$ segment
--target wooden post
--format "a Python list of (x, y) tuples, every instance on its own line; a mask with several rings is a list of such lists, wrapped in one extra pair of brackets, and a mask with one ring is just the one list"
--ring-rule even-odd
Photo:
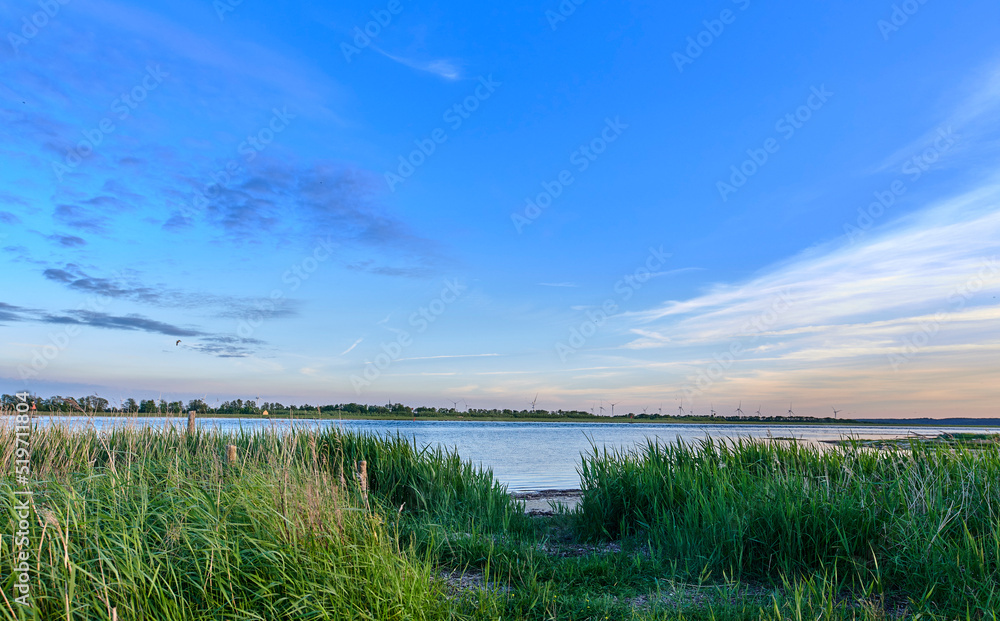
[(117, 616), (117, 609), (118, 608), (114, 607), (111, 610), (111, 620), (113, 621), (117, 621), (118, 617)]
[(227, 464), (234, 464), (238, 461), (237, 448), (235, 445), (227, 445)]
[(188, 414), (188, 424), (187, 431), (188, 435), (194, 435), (196, 431), (196, 412), (192, 410)]
[(358, 463), (358, 474), (360, 481), (360, 487), (362, 496), (367, 509), (368, 505), (368, 483), (367, 462), (363, 460)]

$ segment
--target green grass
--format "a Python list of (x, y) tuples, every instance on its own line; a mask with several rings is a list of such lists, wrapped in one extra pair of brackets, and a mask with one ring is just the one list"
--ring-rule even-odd
[(837, 590), (926, 603), (928, 608), (949, 615), (992, 615), (1000, 606), (1000, 449), (929, 446), (921, 443), (879, 451), (857, 446), (828, 450), (795, 444), (757, 441), (704, 442), (696, 446), (649, 444), (642, 452), (597, 451), (583, 460), (581, 471), (584, 493), (576, 525), (581, 536), (595, 540), (633, 536), (647, 541), (656, 558), (675, 559), (682, 574), (701, 573), (774, 586), (785, 579), (833, 581)]
[[(33, 616), (11, 611), (13, 511), (0, 518), (0, 618), (109, 619), (112, 606), (123, 620), (292, 619), (668, 619), (714, 620), (919, 619), (995, 618), (998, 557), (996, 482), (1000, 469), (996, 451), (918, 447), (883, 453), (857, 447), (824, 452), (774, 443), (651, 446), (644, 452), (600, 452), (583, 460), (584, 502), (580, 511), (530, 519), (492, 477), (447, 451), (417, 447), (403, 439), (327, 431), (231, 433), (208, 430), (191, 438), (172, 430), (122, 426), (105, 432), (57, 427), (35, 430), (32, 436), (33, 548)], [(0, 425), (0, 507), (13, 503), (14, 430)], [(440, 579), (441, 571), (471, 575), (482, 588), (459, 588)], [(367, 498), (361, 492), (353, 464), (365, 459), (371, 479)], [(238, 446), (239, 463), (229, 465), (223, 459), (226, 445)]]
[[(35, 431), (31, 437), (34, 510), (31, 540), (34, 619), (107, 619), (113, 606), (121, 619), (436, 619), (450, 614), (441, 583), (432, 577), (433, 564), (398, 543), (398, 526), (385, 519), (416, 511), (458, 528), (481, 516), (506, 529), (519, 514), (503, 488), (494, 483), (489, 473), (478, 471), (446, 451), (419, 451), (400, 438), (372, 438), (352, 434), (295, 432), (287, 435), (199, 433), (195, 437), (145, 428), (118, 428), (107, 433), (57, 428)], [(0, 559), (12, 559), (15, 488), (10, 476), (0, 479), (0, 497), (10, 508), (3, 511)], [(0, 468), (13, 473), (15, 439), (11, 428), (0, 430)], [(18, 616), (11, 597), (14, 577), (6, 564), (0, 581), (8, 600), (0, 603), (4, 619)], [(367, 459), (371, 484), (367, 503), (354, 474), (354, 461)], [(229, 466), (222, 461), (226, 444), (238, 445), (240, 462)]]

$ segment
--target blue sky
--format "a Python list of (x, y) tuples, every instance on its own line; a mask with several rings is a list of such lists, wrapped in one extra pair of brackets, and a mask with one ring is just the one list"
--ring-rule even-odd
[(264, 400), (525, 407), (538, 392), (538, 407), (589, 409), (620, 402), (626, 411), (750, 411), (827, 415), (833, 406), (855, 416), (997, 416), (999, 399), (1000, 293), (1000, 7), (994, 2), (765, 3), (752, 0), (687, 3), (507, 2), (497, 7), (399, 0), (338, 6), (227, 0), (126, 3), (97, 0), (0, 2), (0, 217), (4, 292), (0, 302), (0, 384), (47, 394), (226, 399), (262, 396)]

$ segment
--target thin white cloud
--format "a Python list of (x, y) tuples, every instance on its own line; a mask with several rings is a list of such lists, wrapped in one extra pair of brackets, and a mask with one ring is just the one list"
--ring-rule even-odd
[(649, 277), (659, 277), (668, 276), (696, 271), (702, 271), (706, 269), (701, 267), (686, 267), (684, 268), (678, 268), (670, 270), (651, 273)]
[(985, 261), (1000, 252), (1000, 185), (994, 185), (941, 204), (882, 232), (872, 232), (867, 240), (851, 245), (846, 240), (810, 250), (750, 281), (739, 285), (719, 285), (706, 294), (685, 301), (672, 301), (651, 310), (626, 314), (642, 325), (673, 318), (685, 329), (671, 336), (691, 341), (708, 340), (738, 333), (747, 322), (781, 304), (782, 296), (789, 300), (787, 312), (782, 312), (779, 323), (770, 322), (769, 327), (833, 322), (883, 313), (891, 309), (912, 309), (944, 303), (951, 291), (980, 269)]
[(363, 341), (363, 337), (358, 339), (350, 346), (344, 351), (339, 355), (341, 356), (345, 355), (353, 350)]
[(481, 372), (474, 373), (474, 375), (519, 375), (530, 374), (534, 375), (539, 372), (533, 370), (531, 371), (503, 371)]
[[(995, 181), (875, 231), (852, 245), (847, 239), (813, 248), (742, 283), (719, 285), (694, 298), (668, 302), (643, 312), (622, 314), (632, 338), (618, 350), (631, 352), (633, 362), (679, 362), (673, 380), (683, 386), (698, 386), (702, 401), (720, 393), (739, 396), (809, 395), (809, 400), (852, 398), (854, 403), (885, 410), (867, 412), (869, 416), (920, 408), (921, 412), (959, 399), (973, 411), (985, 414), (984, 390), (976, 387), (974, 397), (958, 392), (970, 376), (997, 385), (996, 359), (1000, 349), (1000, 181)], [(694, 382), (713, 366), (718, 367), (711, 381)], [(739, 353), (730, 358), (731, 346), (738, 345)]]
[(940, 131), (951, 131), (958, 135), (960, 142), (964, 143), (969, 139), (983, 134), (986, 125), (996, 127), (997, 113), (1000, 108), (1000, 62), (994, 62), (973, 75), (974, 85), (967, 89), (968, 94), (934, 127), (887, 157), (873, 171), (882, 172), (897, 168), (905, 161), (921, 153), (936, 140)]
[(398, 359), (398, 361), (431, 360), (436, 359), (470, 358), (481, 357), (495, 357), (500, 355), (496, 353), (487, 353), (483, 354), (452, 355), (444, 355), (420, 357), (402, 358)]
[(428, 61), (424, 61), (397, 56), (389, 53), (375, 46), (370, 47), (389, 59), (408, 67), (419, 71), (433, 74), (443, 79), (451, 81), (457, 80), (462, 78), (462, 73), (460, 68), (455, 62), (445, 59), (437, 59)]
[(552, 287), (563, 288), (575, 288), (580, 285), (570, 282), (559, 282), (557, 283), (537, 283), (538, 286)]
[(253, 41), (228, 40), (225, 45), (219, 45), (210, 37), (205, 37), (179, 22), (147, 10), (112, 0), (96, 0), (73, 7), (115, 28), (141, 36), (144, 42), (152, 42), (198, 65), (216, 69), (215, 74), (222, 76), (236, 76), (255, 84), (263, 84), (285, 93), (294, 93), (297, 111), (308, 110), (344, 122), (327, 104), (331, 97), (340, 93), (340, 86), (331, 81), (327, 74), (314, 67), (304, 65)]

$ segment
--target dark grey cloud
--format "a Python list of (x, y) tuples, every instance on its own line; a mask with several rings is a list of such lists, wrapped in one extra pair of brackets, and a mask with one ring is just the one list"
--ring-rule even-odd
[(14, 206), (25, 209), (33, 208), (30, 202), (22, 197), (0, 190), (0, 205), (9, 206), (7, 207)]
[(285, 298), (277, 301), (265, 300), (260, 300), (256, 303), (245, 304), (219, 312), (216, 316), (222, 318), (248, 319), (261, 317), (265, 319), (276, 318), (290, 318), (298, 316), (300, 312), (301, 303), (297, 300)]
[(81, 204), (103, 210), (112, 210), (121, 211), (131, 209), (131, 206), (126, 202), (118, 197), (106, 195), (101, 195), (82, 201)]
[(107, 179), (96, 194), (88, 195), (66, 187), (60, 189), (52, 199), (58, 203), (52, 212), (54, 220), (65, 226), (92, 234), (105, 235), (113, 230), (112, 219), (124, 213), (134, 212), (137, 206), (145, 200), (116, 180)]
[(222, 358), (239, 358), (248, 357), (259, 352), (265, 342), (257, 339), (224, 335), (206, 337), (193, 344), (186, 346), (192, 350)]
[(163, 322), (158, 321), (136, 314), (117, 316), (99, 312), (83, 310), (73, 310), (61, 315), (44, 315), (40, 320), (45, 323), (81, 325), (109, 329), (142, 331), (180, 337), (194, 337), (204, 335), (201, 331), (176, 326)]
[(69, 272), (59, 269), (47, 269), (42, 273), (47, 279), (63, 283), (71, 283), (76, 280), (75, 276)]
[(109, 218), (95, 209), (85, 207), (81, 205), (61, 204), (55, 208), (53, 215), (56, 220), (72, 228), (97, 234), (102, 234), (106, 232), (109, 224)]
[(48, 280), (66, 285), (70, 289), (83, 293), (92, 294), (119, 299), (126, 299), (151, 304), (163, 305), (163, 295), (161, 291), (152, 287), (138, 285), (123, 278), (113, 279), (88, 276), (80, 267), (73, 264), (65, 264), (64, 269), (50, 268), (43, 271), (43, 276)]
[(379, 199), (384, 183), (373, 173), (355, 168), (324, 163), (306, 166), (290, 163), (258, 160), (253, 163), (251, 175), (215, 175), (221, 183), (213, 183), (211, 178), (177, 177), (190, 189), (178, 208), (166, 218), (162, 228), (175, 233), (202, 223), (218, 228), (225, 237), (233, 242), (257, 241), (265, 237), (308, 240), (315, 236), (329, 237), (335, 242), (373, 247), (384, 253), (407, 257), (410, 262), (431, 266), (437, 261), (438, 244), (418, 235), (381, 205)]
[(170, 232), (179, 232), (193, 226), (193, 220), (184, 216), (179, 213), (174, 213), (163, 223), (162, 228)]
[[(49, 264), (45, 261), (34, 259), (31, 249), (22, 245), (10, 245), (2, 247), (2, 251), (6, 254), (7, 259), (13, 262), (25, 263), (44, 266)], [(0, 241), (6, 238), (8, 234), (0, 233)]]
[(214, 317), (231, 318), (242, 318), (261, 316), (266, 319), (295, 317), (300, 314), (301, 302), (292, 298), (283, 298), (277, 306), (272, 301), (238, 296), (229, 296), (200, 292), (190, 292), (169, 288), (163, 285), (148, 285), (140, 282), (137, 274), (133, 272), (122, 274), (115, 278), (96, 277), (87, 273), (78, 265), (70, 263), (57, 268), (53, 267), (43, 270), (42, 275), (50, 281), (61, 284), (76, 292), (135, 302), (163, 308), (198, 309), (222, 309), (212, 313)]
[(135, 208), (146, 202), (145, 196), (133, 191), (116, 178), (106, 178), (101, 188), (102, 195), (89, 200), (89, 204), (101, 205), (119, 207), (130, 209)]
[(0, 302), (0, 322), (19, 322), (31, 319), (28, 314), (35, 312), (33, 310), (9, 304), (8, 303)]
[(160, 321), (138, 314), (118, 315), (86, 310), (69, 310), (56, 313), (43, 312), (38, 310), (0, 302), (0, 324), (19, 322), (36, 322), (61, 325), (74, 325), (124, 331), (137, 331), (164, 335), (181, 339), (196, 339), (195, 343), (183, 343), (184, 347), (208, 355), (225, 358), (246, 357), (256, 354), (267, 345), (263, 340), (224, 334), (212, 334), (196, 328), (184, 327)]
[(77, 236), (55, 234), (48, 236), (48, 239), (55, 242), (64, 247), (73, 248), (86, 245), (87, 241)]

